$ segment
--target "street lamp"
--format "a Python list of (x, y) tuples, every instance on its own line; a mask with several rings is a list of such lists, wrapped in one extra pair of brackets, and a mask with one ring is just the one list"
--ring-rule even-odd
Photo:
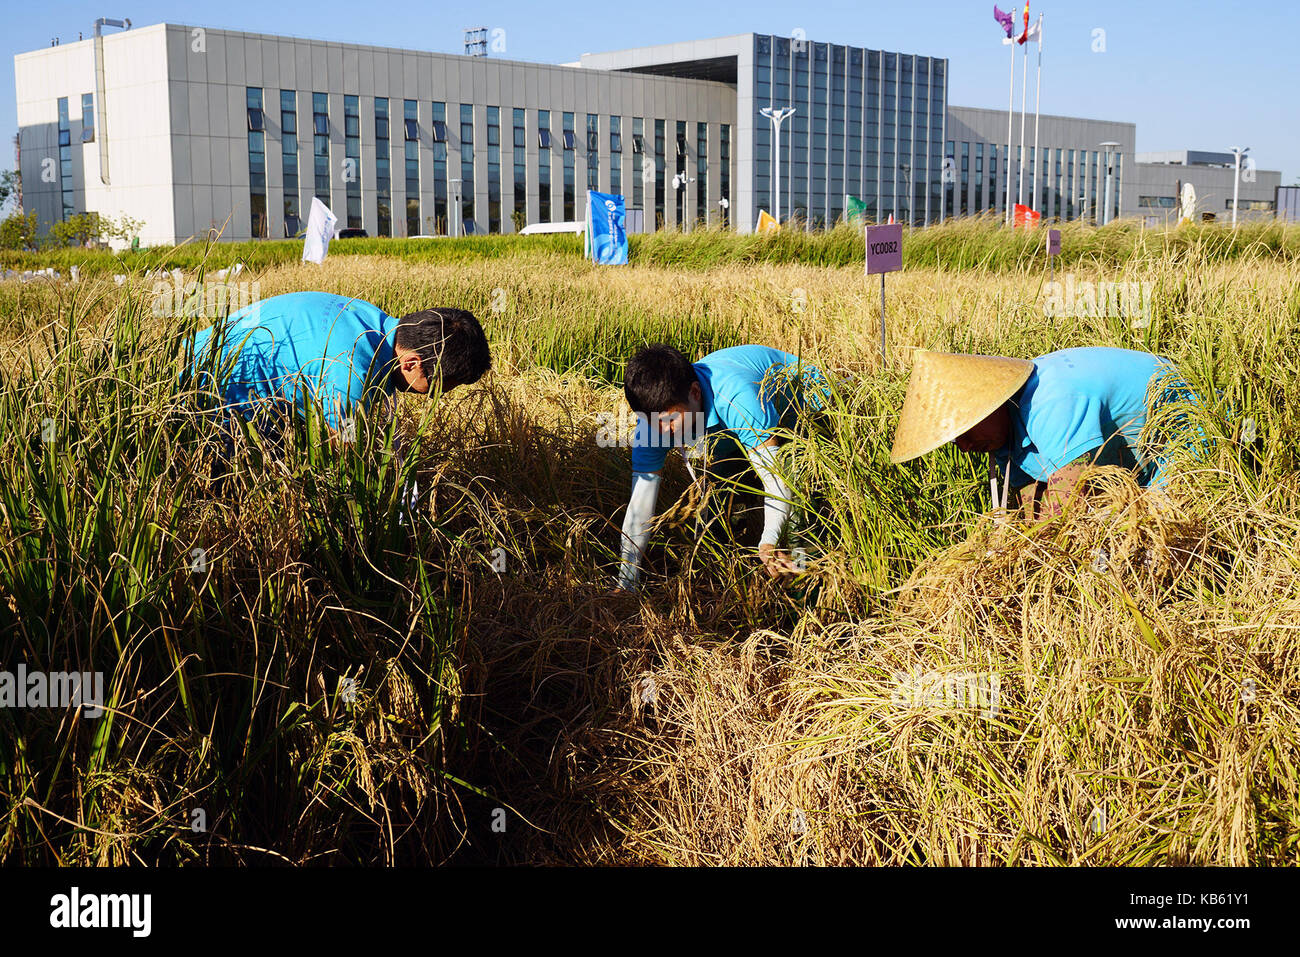
[(899, 167), (904, 174), (907, 186), (906, 193), (906, 201), (905, 206), (908, 212), (909, 226), (909, 232), (912, 225), (912, 209), (910, 204), (912, 199), (911, 172), (910, 164), (906, 163), (901, 163)]
[(1242, 156), (1249, 152), (1249, 147), (1243, 148), (1235, 147), (1231, 147), (1229, 151), (1234, 154), (1235, 160), (1232, 222), (1234, 227), (1237, 225), (1237, 213), (1239, 189), (1241, 160)]
[(1117, 142), (1111, 141), (1106, 141), (1099, 144), (1105, 151), (1106, 176), (1104, 188), (1104, 205), (1100, 225), (1105, 225), (1110, 221), (1112, 206), (1112, 151), (1121, 145)]
[(722, 225), (725, 227), (728, 223), (728, 212), (730, 204), (728, 198), (724, 197), (719, 200), (720, 213)]
[(695, 182), (695, 179), (688, 176), (689, 175), (685, 172), (674, 175), (672, 182), (673, 189), (680, 192), (680, 206), (682, 211), (681, 222), (684, 232), (689, 232), (689, 224), (687, 204), (688, 197), (685, 191), (689, 183)]
[(778, 225), (781, 220), (780, 197), (780, 185), (781, 181), (780, 172), (781, 155), (780, 148), (780, 126), (784, 120), (795, 113), (795, 106), (777, 108), (767, 107), (760, 109), (760, 113), (772, 121), (774, 132), (774, 149), (775, 153), (774, 172), (775, 179), (774, 196), (774, 215)]

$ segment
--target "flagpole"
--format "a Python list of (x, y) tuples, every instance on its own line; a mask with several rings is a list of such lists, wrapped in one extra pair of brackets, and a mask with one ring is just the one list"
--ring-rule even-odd
[(1013, 39), (1008, 38), (1007, 42), (1010, 47), (1011, 56), (1010, 67), (1007, 149), (1004, 159), (1007, 186), (1005, 192), (1005, 209), (1006, 221), (1009, 226), (1012, 222), (1012, 206), (1010, 202), (1012, 173), (1011, 152), (1013, 141), (1014, 71), (1014, 58), (1015, 44)]
[(1039, 176), (1039, 168), (1042, 164), (1041, 159), (1038, 154), (1041, 89), (1042, 46), (1043, 42), (1042, 35), (1043, 15), (1040, 13), (1038, 21), (1038, 57), (1036, 87), (1036, 110), (1034, 144), (1035, 163), (1033, 184), (1034, 196), (1032, 207), (1037, 213), (1038, 210), (1039, 192), (1038, 188)]
[(1025, 160), (1023, 149), (1025, 142), (1027, 79), (1027, 42), (1024, 46), (1024, 54), (1022, 70), (1022, 100), (1020, 142), (1019, 171), (1017, 191), (1017, 203), (1023, 205), (1023, 195)]

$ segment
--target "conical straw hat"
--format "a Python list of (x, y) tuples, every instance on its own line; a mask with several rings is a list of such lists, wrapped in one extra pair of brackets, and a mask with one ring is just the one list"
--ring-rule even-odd
[(1029, 378), (1034, 368), (1033, 361), (1012, 358), (982, 355), (941, 353), (917, 350), (907, 392), (896, 430), (891, 459), (896, 464), (918, 457), (958, 437), (980, 422), (1016, 393)]

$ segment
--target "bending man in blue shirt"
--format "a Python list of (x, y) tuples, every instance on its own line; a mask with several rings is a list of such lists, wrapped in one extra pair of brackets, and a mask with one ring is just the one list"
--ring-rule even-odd
[(1076, 486), (1083, 469), (1090, 465), (1113, 465), (1132, 469), (1141, 485), (1161, 485), (1164, 480), (1164, 463), (1156, 450), (1139, 443), (1149, 415), (1164, 403), (1192, 398), (1170, 361), (1144, 352), (1107, 347), (1086, 347), (1061, 350), (1030, 361), (1003, 357), (917, 352), (891, 455), (895, 463), (905, 462), (951, 441), (964, 451), (989, 453), (994, 459), (995, 505), (998, 485), (1005, 491), (1029, 486), (1042, 490), (1042, 516), (1058, 513)]
[(357, 411), (370, 409), (376, 396), (405, 391), (427, 393), (435, 387), (444, 392), (477, 381), (490, 367), (490, 351), (481, 326), (471, 313), (458, 309), (428, 309), (395, 319), (367, 301), (324, 292), (297, 292), (257, 301), (196, 335), (193, 371), (198, 386), (210, 386), (209, 369), (215, 369), (224, 405), (247, 418), (262, 421), (294, 410), (305, 416), (307, 403), (319, 403), (328, 427), (337, 433)]
[(728, 431), (741, 446), (764, 488), (764, 531), (757, 551), (771, 577), (788, 576), (796, 571), (788, 553), (778, 549), (780, 534), (791, 512), (790, 491), (775, 470), (774, 453), (782, 439), (773, 431), (792, 428), (801, 402), (820, 408), (821, 400), (814, 390), (803, 397), (803, 382), (825, 384), (820, 372), (789, 353), (754, 344), (718, 350), (693, 364), (676, 348), (661, 344), (644, 347), (628, 361), (625, 377), (625, 395), (638, 420), (632, 451), (632, 491), (623, 528), (620, 568), (615, 587), (625, 590), (634, 589), (640, 576), (640, 559), (647, 544), (664, 463), (670, 447), (701, 449), (708, 434)]

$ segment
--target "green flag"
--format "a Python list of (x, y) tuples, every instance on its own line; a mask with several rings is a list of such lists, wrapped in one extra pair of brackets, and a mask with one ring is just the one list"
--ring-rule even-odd
[(865, 202), (851, 195), (846, 194), (846, 218), (849, 223), (853, 222), (855, 218), (860, 222), (865, 221), (866, 217), (867, 207)]

